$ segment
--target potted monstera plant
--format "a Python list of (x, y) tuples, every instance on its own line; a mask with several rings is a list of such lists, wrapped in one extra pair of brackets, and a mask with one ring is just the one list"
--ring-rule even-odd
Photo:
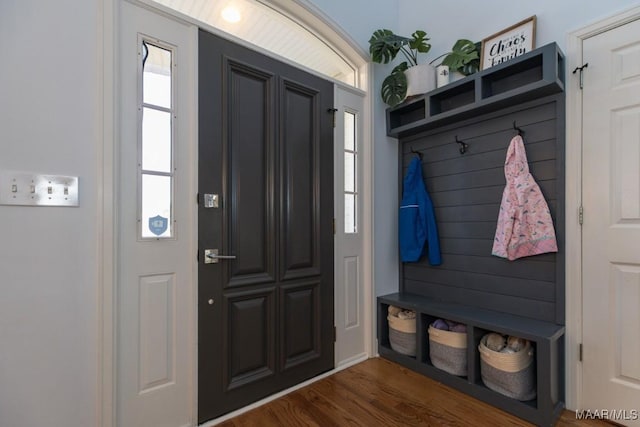
[(418, 64), (418, 53), (428, 53), (431, 47), (427, 33), (421, 30), (415, 31), (411, 37), (400, 36), (387, 29), (380, 29), (375, 31), (369, 41), (371, 58), (374, 62), (386, 64), (395, 59), (398, 54), (402, 53), (406, 60), (395, 67), (390, 74), (383, 82), (381, 90), (382, 99), (388, 105), (393, 106), (403, 101), (407, 95), (408, 96), (424, 93), (435, 88), (435, 69), (430, 63)]

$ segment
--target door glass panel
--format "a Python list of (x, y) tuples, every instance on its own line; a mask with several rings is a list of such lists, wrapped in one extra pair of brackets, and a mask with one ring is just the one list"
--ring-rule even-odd
[(146, 171), (171, 172), (171, 113), (147, 108), (143, 108), (142, 141), (142, 169)]
[(148, 41), (142, 41), (139, 47), (142, 64), (139, 82), (142, 88), (139, 106), (141, 113), (139, 117), (139, 182), (141, 186), (139, 190), (140, 209), (138, 218), (141, 238), (173, 238), (172, 228), (173, 214), (173, 197), (172, 186), (174, 175), (172, 154), (173, 148), (174, 105), (172, 87), (175, 76), (172, 72), (174, 50), (155, 45)]
[(355, 140), (356, 135), (355, 132), (355, 122), (356, 118), (355, 114), (349, 112), (345, 112), (344, 117), (345, 135), (345, 150), (356, 151)]
[(345, 156), (344, 160), (345, 164), (345, 191), (351, 192), (355, 192), (355, 181), (356, 179), (355, 174), (356, 170), (355, 165), (355, 153), (345, 152)]
[(172, 58), (171, 51), (148, 43), (144, 43), (143, 54), (143, 103), (171, 109), (171, 66)]
[(344, 188), (345, 198), (344, 213), (345, 233), (357, 233), (357, 208), (358, 190), (357, 169), (358, 155), (357, 151), (356, 114), (347, 111), (344, 114)]
[(357, 232), (356, 227), (355, 217), (356, 213), (356, 194), (345, 194), (345, 233), (353, 233)]
[(172, 233), (172, 227), (171, 190), (172, 178), (167, 176), (162, 176), (143, 174), (142, 179), (142, 237), (147, 238), (170, 237)]

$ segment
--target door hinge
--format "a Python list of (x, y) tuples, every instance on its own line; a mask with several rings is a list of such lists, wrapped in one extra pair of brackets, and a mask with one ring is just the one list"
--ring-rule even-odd
[(197, 251), (196, 257), (198, 264), (199, 262), (199, 248)]
[(333, 233), (335, 236), (336, 232), (336, 221), (334, 217), (332, 221), (332, 227)]
[(200, 203), (200, 196), (198, 192), (196, 195), (196, 202), (198, 206)]
[(336, 326), (334, 326), (333, 331), (333, 341), (336, 342), (337, 342), (337, 330)]
[(584, 217), (584, 211), (583, 206), (580, 206), (579, 209), (579, 224), (582, 225), (583, 225)]
[(579, 345), (579, 361), (582, 362), (583, 360), (583, 345), (581, 342)]
[(327, 112), (332, 113), (333, 116), (332, 121), (332, 127), (335, 128), (336, 126), (336, 112), (339, 110), (335, 108), (329, 108), (328, 107)]
[(588, 67), (588, 63), (585, 63), (585, 64), (579, 67), (577, 67), (573, 70), (572, 74), (577, 74), (575, 73), (579, 71), (579, 85), (580, 89), (583, 89), (583, 84), (584, 80), (583, 77), (583, 73), (584, 69)]

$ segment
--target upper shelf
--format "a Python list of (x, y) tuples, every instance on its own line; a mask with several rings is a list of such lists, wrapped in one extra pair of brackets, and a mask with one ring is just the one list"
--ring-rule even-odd
[(565, 71), (563, 54), (555, 43), (551, 43), (516, 58), (477, 73), (387, 109), (387, 135), (394, 137), (404, 137), (480, 114), (496, 110), (512, 104), (526, 101), (563, 91)]

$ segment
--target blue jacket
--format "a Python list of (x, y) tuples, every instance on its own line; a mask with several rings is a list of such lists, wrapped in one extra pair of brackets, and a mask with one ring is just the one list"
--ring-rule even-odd
[(403, 193), (399, 215), (399, 231), (400, 257), (402, 262), (413, 262), (418, 261), (425, 251), (425, 243), (428, 243), (428, 258), (431, 265), (441, 265), (440, 247), (432, 202), (425, 188), (422, 175), (422, 168), (420, 159), (415, 157), (411, 162), (404, 180)]

